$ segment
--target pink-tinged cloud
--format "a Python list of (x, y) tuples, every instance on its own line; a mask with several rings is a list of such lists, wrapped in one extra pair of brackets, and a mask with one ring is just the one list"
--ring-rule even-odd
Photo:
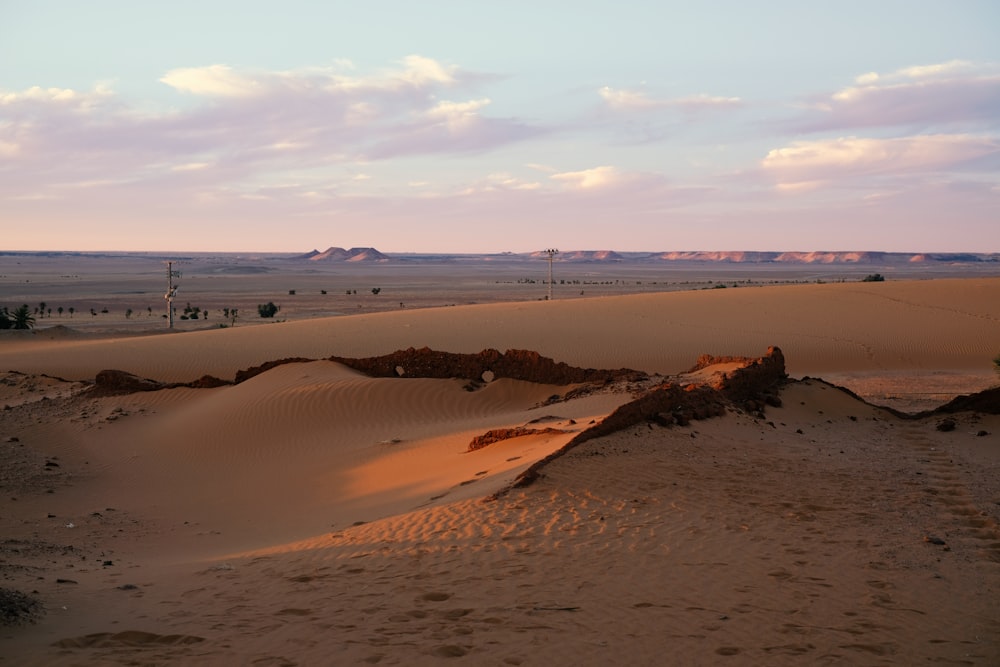
[(564, 184), (573, 189), (585, 190), (606, 187), (620, 183), (623, 179), (622, 175), (614, 166), (600, 166), (593, 168), (579, 171), (558, 173), (551, 175), (551, 179)]
[(345, 72), (354, 68), (350, 63), (341, 63), (339, 67), (317, 68), (278, 72), (265, 70), (242, 71), (220, 64), (202, 67), (178, 68), (168, 72), (159, 80), (181, 92), (210, 97), (244, 97), (282, 92), (295, 93), (314, 91), (353, 93), (383, 91), (419, 90), (431, 87), (446, 87), (460, 84), (464, 76), (455, 66), (448, 66), (426, 57), (410, 55), (400, 61), (398, 67), (385, 69), (369, 76), (355, 76)]
[(854, 178), (884, 175), (900, 175), (961, 169), (965, 165), (993, 156), (1000, 155), (1000, 139), (992, 136), (963, 135), (922, 135), (890, 139), (848, 137), (828, 140), (796, 141), (787, 146), (769, 151), (761, 163), (762, 169), (777, 180), (781, 190), (810, 190), (831, 182), (840, 182)]
[(713, 109), (740, 107), (743, 103), (739, 97), (725, 97), (700, 94), (677, 98), (669, 98), (661, 99), (650, 97), (648, 93), (642, 90), (616, 89), (605, 86), (598, 91), (606, 106), (613, 111), (632, 112), (665, 109), (677, 109), (690, 112)]
[(910, 67), (887, 74), (872, 72), (857, 77), (854, 84), (838, 91), (826, 98), (815, 100), (808, 118), (801, 121), (798, 130), (809, 132), (843, 129), (895, 126), (913, 126), (922, 127), (952, 124), (993, 127), (1000, 127), (1000, 66), (989, 64), (979, 65), (963, 61), (953, 61), (945, 63)]
[[(0, 91), (0, 174), (0, 198), (51, 195), (51, 188), (99, 180), (158, 183), (196, 177), (203, 186), (246, 180), (288, 170), (312, 169), (410, 155), (435, 155), (484, 151), (541, 134), (545, 130), (514, 119), (489, 118), (487, 98), (462, 99), (455, 94), (485, 78), (420, 56), (409, 56), (396, 66), (368, 75), (354, 75), (349, 68), (320, 68), (285, 72), (245, 71), (222, 65), (172, 70), (162, 80), (179, 91), (205, 99), (204, 103), (182, 111), (138, 112), (103, 86), (90, 91), (33, 88), (18, 92)], [(442, 101), (442, 91), (448, 91), (449, 99)]]

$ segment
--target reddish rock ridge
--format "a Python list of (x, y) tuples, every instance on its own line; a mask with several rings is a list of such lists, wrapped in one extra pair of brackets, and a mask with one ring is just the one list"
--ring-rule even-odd
[(542, 356), (536, 352), (525, 350), (508, 350), (502, 353), (494, 349), (487, 349), (475, 354), (465, 354), (436, 351), (426, 347), (418, 349), (412, 347), (383, 356), (357, 359), (330, 356), (329, 360), (345, 365), (371, 376), (380, 377), (460, 378), (479, 381), (489, 378), (509, 378), (545, 384), (564, 385), (582, 383), (606, 383), (618, 380), (638, 380), (646, 377), (645, 373), (629, 369), (605, 370), (577, 368)]
[(238, 371), (235, 376), (233, 384), (238, 384), (250, 379), (260, 374), (279, 366), (292, 363), (302, 363), (314, 361), (313, 359), (298, 357), (269, 361), (261, 365)]
[(205, 375), (195, 381), (184, 383), (163, 383), (155, 380), (143, 378), (121, 370), (109, 369), (100, 371), (95, 378), (94, 385), (88, 390), (91, 396), (103, 396), (124, 395), (134, 393), (182, 387), (197, 388), (211, 388), (228, 385), (233, 383), (209, 375)]
[(525, 427), (517, 427), (513, 428), (493, 429), (473, 438), (468, 446), (467, 451), (472, 452), (498, 442), (514, 438), (532, 435), (555, 434), (566, 433), (561, 429), (557, 429), (549, 427), (540, 429), (529, 428)]
[[(692, 420), (700, 420), (723, 415), (727, 407), (736, 403), (755, 411), (763, 409), (764, 404), (774, 404), (777, 400), (777, 391), (787, 380), (783, 355), (777, 347), (770, 347), (766, 356), (758, 359), (702, 356), (698, 362), (707, 362), (695, 369), (719, 363), (745, 362), (744, 365), (710, 384), (692, 384), (684, 387), (668, 382), (652, 388), (632, 401), (621, 406), (599, 423), (577, 435), (562, 448), (535, 463), (518, 476), (510, 488), (529, 486), (541, 476), (541, 470), (549, 463), (582, 443), (643, 423), (657, 423), (664, 426), (688, 424)], [(490, 497), (495, 499), (507, 491), (503, 490)]]
[(784, 356), (779, 348), (773, 346), (768, 348), (766, 355), (757, 359), (742, 357), (714, 357), (710, 355), (701, 355), (694, 370), (701, 369), (714, 364), (740, 362), (743, 366), (721, 376), (709, 385), (720, 392), (729, 400), (735, 402), (746, 402), (773, 401), (778, 400), (772, 389), (779, 386), (787, 379)]
[[(603, 384), (615, 381), (638, 381), (648, 378), (645, 373), (629, 369), (607, 370), (577, 368), (542, 356), (536, 352), (523, 350), (509, 350), (502, 354), (496, 350), (488, 349), (476, 354), (464, 354), (435, 351), (425, 347), (420, 350), (412, 348), (377, 357), (361, 358), (328, 357), (328, 360), (345, 365), (373, 377), (461, 378), (479, 382), (502, 377), (546, 384), (562, 385), (577, 384)], [(263, 364), (238, 371), (232, 382), (207, 375), (192, 382), (182, 383), (165, 383), (150, 379), (141, 378), (125, 371), (111, 369), (99, 371), (91, 391), (95, 395), (106, 396), (181, 387), (208, 388), (241, 383), (281, 365), (316, 361), (309, 358), (296, 357), (270, 361)]]

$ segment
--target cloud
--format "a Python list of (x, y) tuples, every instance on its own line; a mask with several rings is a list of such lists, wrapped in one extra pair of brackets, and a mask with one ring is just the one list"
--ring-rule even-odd
[(489, 97), (463, 99), (455, 94), (490, 77), (413, 54), (383, 69), (359, 74), (351, 63), (338, 62), (328, 67), (283, 71), (248, 70), (225, 65), (172, 69), (160, 79), (179, 93), (196, 97), (195, 105), (179, 110), (139, 111), (104, 85), (89, 91), (34, 87), (21, 91), (0, 91), (0, 173), (4, 174), (0, 195), (28, 186), (39, 192), (56, 183), (92, 180), (97, 176), (132, 182), (192, 182), (195, 175), (205, 186), (264, 178), (290, 170), (295, 172), (415, 155), (437, 155), (485, 151), (539, 135), (547, 130), (516, 119), (488, 117)]
[(490, 99), (484, 99), (461, 102), (442, 101), (425, 113), (432, 120), (442, 120), (450, 129), (459, 129), (467, 127), (480, 119), (479, 111), (490, 104)]
[(593, 168), (579, 171), (556, 173), (549, 177), (554, 180), (563, 183), (572, 188), (583, 190), (606, 187), (621, 181), (621, 175), (614, 166), (600, 166)]
[(604, 101), (607, 107), (612, 110), (628, 112), (661, 109), (679, 109), (687, 112), (718, 108), (737, 107), (743, 104), (741, 99), (737, 97), (724, 97), (701, 94), (678, 98), (666, 99), (656, 99), (649, 96), (644, 90), (618, 90), (605, 86), (598, 90), (598, 94)]
[(742, 106), (744, 102), (738, 97), (729, 97), (711, 96), (704, 94), (690, 96), (681, 98), (674, 101), (675, 106), (688, 111), (707, 109), (737, 107)]
[(354, 69), (353, 64), (341, 61), (334, 67), (279, 71), (253, 70), (238, 71), (229, 66), (218, 64), (200, 67), (179, 68), (168, 71), (159, 81), (179, 91), (207, 97), (244, 97), (282, 92), (293, 93), (316, 92), (354, 94), (381, 91), (419, 90), (434, 87), (448, 87), (460, 83), (461, 77), (457, 67), (444, 65), (432, 59), (417, 55), (411, 55), (402, 59), (396, 67), (384, 69), (368, 76), (356, 76), (345, 73)]
[(909, 67), (885, 74), (870, 72), (856, 77), (854, 84), (837, 91), (827, 97), (814, 100), (808, 117), (798, 123), (800, 130), (809, 132), (841, 129), (896, 126), (915, 126), (922, 127), (955, 124), (981, 125), (996, 127), (1000, 118), (1000, 66), (955, 60), (943, 63)]
[(614, 110), (628, 111), (661, 108), (667, 105), (663, 101), (653, 100), (644, 91), (616, 90), (606, 86), (599, 89), (598, 93), (605, 102), (608, 107)]
[(1000, 141), (996, 137), (959, 134), (955, 135), (941, 134), (885, 139), (850, 137), (833, 139), (796, 141), (787, 146), (769, 151), (761, 163), (763, 170), (779, 180), (779, 189), (786, 190), (813, 189), (827, 182), (865, 176), (892, 175), (934, 172), (939, 170), (960, 168), (962, 164), (1000, 154)]
[(231, 67), (224, 65), (213, 65), (208, 67), (185, 68), (175, 69), (168, 72), (160, 81), (180, 91), (205, 96), (240, 97), (265, 92), (264, 82), (257, 80), (253, 77), (235, 72)]

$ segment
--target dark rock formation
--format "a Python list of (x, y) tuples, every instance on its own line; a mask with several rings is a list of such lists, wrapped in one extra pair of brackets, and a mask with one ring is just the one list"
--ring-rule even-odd
[(412, 347), (383, 356), (357, 359), (330, 356), (329, 360), (348, 366), (371, 376), (381, 377), (459, 378), (480, 381), (487, 375), (493, 378), (510, 378), (546, 384), (606, 383), (618, 380), (635, 380), (647, 377), (644, 373), (628, 369), (609, 370), (583, 369), (552, 360), (533, 351), (521, 350), (508, 350), (502, 353), (494, 349), (488, 349), (475, 354), (463, 354), (437, 351), (426, 348), (416, 349)]
[(694, 384), (683, 387), (672, 383), (665, 383), (648, 391), (632, 401), (621, 406), (599, 423), (577, 435), (561, 449), (533, 464), (514, 481), (512, 488), (528, 486), (539, 478), (541, 469), (550, 462), (575, 447), (589, 440), (607, 435), (644, 422), (653, 422), (666, 426), (674, 424), (685, 426), (692, 420), (700, 420), (723, 415), (728, 405), (752, 403), (762, 407), (767, 401), (766, 396), (776, 395), (779, 386), (787, 380), (783, 356), (779, 348), (771, 347), (763, 358), (755, 359), (726, 358), (720, 362), (718, 357), (703, 356), (700, 361), (711, 361), (699, 367), (735, 361), (746, 361), (746, 365), (715, 382), (714, 386)]
[(710, 355), (701, 355), (692, 371), (698, 370), (717, 364), (739, 362), (744, 363), (742, 367), (724, 375), (711, 385), (735, 403), (763, 400), (774, 394), (770, 390), (781, 386), (787, 379), (783, 354), (779, 348), (771, 346), (764, 357), (756, 359), (745, 357), (718, 357)]
[(933, 410), (930, 414), (949, 414), (961, 412), (979, 412), (987, 414), (1000, 414), (1000, 387), (993, 387), (974, 394), (959, 396), (944, 405)]
[(153, 380), (141, 378), (133, 374), (119, 370), (110, 369), (101, 371), (97, 374), (92, 391), (94, 395), (103, 396), (120, 395), (148, 391), (155, 391), (166, 387), (163, 383)]
[(179, 385), (192, 388), (204, 388), (204, 389), (230, 385), (234, 383), (209, 375), (205, 375), (197, 380)]
[(314, 361), (313, 359), (297, 357), (293, 358), (286, 358), (267, 362), (261, 365), (238, 371), (237, 372), (234, 379), (234, 384), (238, 384), (250, 379), (260, 374), (279, 366), (291, 363), (300, 363)]

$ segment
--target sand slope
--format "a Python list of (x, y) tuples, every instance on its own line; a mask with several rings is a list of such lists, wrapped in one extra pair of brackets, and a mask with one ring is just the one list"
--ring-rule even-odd
[[(570, 388), (501, 379), (476, 387), (458, 379), (370, 378), (330, 361), (281, 365), (238, 385), (206, 389), (181, 388), (122, 396), (64, 398), (80, 388), (35, 375), (6, 375), (0, 417), (0, 586), (34, 593), (47, 607), (36, 625), (0, 628), (0, 665), (196, 664), (537, 664), (912, 664), (929, 661), (988, 665), (1000, 662), (1000, 417), (960, 414), (953, 431), (937, 431), (938, 418), (904, 421), (817, 380), (789, 385), (763, 418), (738, 411), (683, 427), (646, 424), (587, 442), (549, 464), (538, 482), (485, 503), (482, 499), (631, 397), (620, 390), (550, 403)], [(422, 344), (457, 352), (526, 347), (576, 365), (674, 371), (692, 366), (699, 353), (760, 354), (770, 344), (781, 344), (793, 375), (807, 369), (909, 373), (983, 366), (1000, 349), (1000, 280), (780, 287), (427, 310), (132, 339), (0, 342), (0, 361), (14, 370), (84, 379), (107, 367), (168, 381), (218, 375), (282, 357), (366, 356)], [(470, 439), (490, 429), (526, 426), (555, 429), (467, 451)]]
[[(769, 409), (769, 424), (740, 413), (682, 428), (641, 426), (582, 445), (550, 464), (540, 482), (491, 502), (457, 497), (357, 526), (346, 524), (305, 539), (206, 557), (151, 519), (120, 518), (76, 519), (96, 544), (118, 549), (85, 556), (55, 554), (39, 585), (55, 604), (42, 624), (4, 635), (3, 646), (15, 664), (123, 664), (137, 660), (148, 663), (433, 664), (451, 656), (478, 664), (610, 664), (626, 656), (629, 664), (915, 664), (926, 660), (991, 665), (1000, 655), (1000, 532), (997, 509), (1000, 456), (996, 436), (976, 437), (978, 431), (1000, 432), (1000, 419), (963, 415), (955, 432), (941, 433), (931, 421), (901, 422), (817, 381), (784, 390), (785, 408)], [(115, 534), (134, 543), (158, 543), (161, 557), (143, 556), (113, 543)], [(239, 547), (227, 529), (201, 538)], [(402, 496), (391, 484), (377, 489), (386, 500)], [(379, 471), (404, 472), (408, 466), (389, 463)], [(74, 578), (76, 584), (52, 584), (55, 575)]]
[(672, 374), (687, 368), (698, 355), (708, 352), (753, 356), (773, 344), (785, 350), (793, 376), (826, 372), (988, 368), (1000, 345), (1000, 279), (908, 281), (739, 288), (546, 302), (530, 302), (402, 311), (137, 338), (43, 341), (10, 338), (0, 341), (0, 369), (49, 374), (69, 379), (92, 379), (100, 369), (116, 368), (163, 381), (190, 381), (206, 373), (231, 379), (237, 370), (284, 357), (374, 356), (413, 346), (468, 353), (488, 348), (532, 350), (578, 367), (630, 368)]

